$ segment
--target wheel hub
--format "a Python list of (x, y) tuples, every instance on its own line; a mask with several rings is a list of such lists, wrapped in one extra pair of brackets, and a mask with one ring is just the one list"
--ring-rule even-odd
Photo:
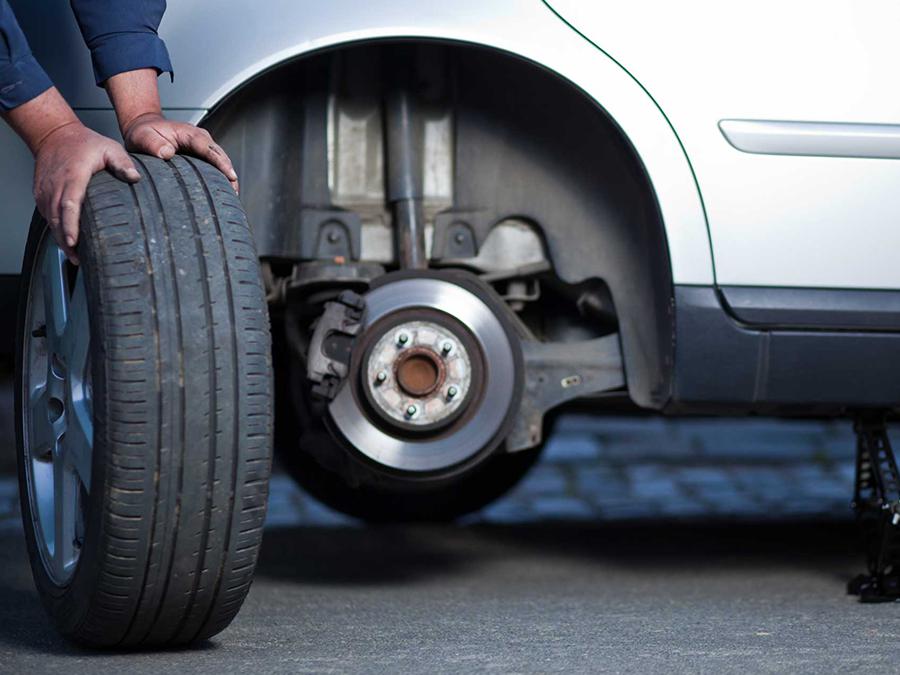
[(502, 439), (502, 432), (520, 395), (520, 346), (503, 313), (497, 310), (491, 295), (475, 281), (463, 284), (436, 273), (421, 276), (386, 279), (365, 296), (365, 316), (352, 350), (346, 385), (338, 390), (328, 409), (334, 428), (351, 448), (381, 466), (408, 472), (430, 472), (446, 470), (494, 448)]
[(461, 338), (451, 329), (435, 321), (408, 321), (385, 331), (368, 354), (365, 365), (365, 386), (368, 397), (379, 412), (390, 420), (419, 427), (441, 423), (450, 420), (465, 401), (472, 382), (472, 365), (470, 355)]

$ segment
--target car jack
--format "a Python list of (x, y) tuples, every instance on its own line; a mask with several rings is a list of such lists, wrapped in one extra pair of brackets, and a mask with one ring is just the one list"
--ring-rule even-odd
[(848, 593), (858, 595), (861, 602), (888, 602), (900, 600), (900, 474), (889, 439), (883, 414), (866, 414), (857, 418), (854, 428), (857, 438), (857, 452), (854, 496), (852, 506), (856, 513), (867, 559), (868, 572), (853, 579), (848, 585)]

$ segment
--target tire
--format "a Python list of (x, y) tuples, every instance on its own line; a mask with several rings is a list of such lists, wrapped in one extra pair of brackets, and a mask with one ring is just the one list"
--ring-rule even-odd
[[(229, 625), (248, 593), (260, 547), (271, 470), (272, 380), (268, 315), (256, 252), (244, 212), (225, 177), (204, 162), (179, 156), (167, 162), (144, 156), (133, 156), (142, 180), (129, 186), (102, 172), (91, 181), (82, 215), (78, 269), (61, 262), (65, 302), (71, 310), (63, 332), (50, 330), (60, 319), (40, 320), (50, 306), (35, 299), (52, 297), (58, 253), (41, 218), (34, 217), (24, 260), (18, 331), (16, 405), (20, 491), (27, 546), (38, 594), (57, 628), (66, 637), (85, 645), (106, 647), (171, 646), (206, 640)], [(44, 398), (35, 382), (46, 376), (45, 393), (57, 379), (53, 364), (43, 377), (41, 366), (59, 362), (67, 383), (50, 413), (50, 452), (45, 451)], [(87, 343), (79, 336), (77, 306), (83, 293), (89, 318)], [(46, 505), (46, 463), (52, 464), (53, 506)], [(87, 462), (78, 433), (90, 438), (85, 418), (93, 424)], [(73, 475), (77, 484), (73, 517), (67, 508)], [(61, 442), (54, 443), (58, 419), (66, 420)], [(52, 510), (54, 532), (51, 545), (47, 512)]]

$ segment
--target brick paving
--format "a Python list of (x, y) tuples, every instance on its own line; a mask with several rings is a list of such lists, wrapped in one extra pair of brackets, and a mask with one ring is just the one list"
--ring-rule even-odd
[[(848, 420), (823, 422), (789, 420), (681, 418), (568, 415), (560, 418), (537, 465), (513, 491), (484, 510), (465, 518), (465, 523), (519, 523), (545, 520), (596, 521), (713, 519), (754, 520), (802, 518), (849, 519), (849, 501), (852, 489), (854, 440)], [(334, 526), (354, 523), (308, 497), (283, 473), (274, 475), (267, 526)], [(0, 529), (19, 526), (15, 477), (7, 474), (0, 478)]]

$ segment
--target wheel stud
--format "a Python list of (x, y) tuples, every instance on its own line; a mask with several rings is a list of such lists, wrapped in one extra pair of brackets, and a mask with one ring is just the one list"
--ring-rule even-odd
[(407, 344), (409, 340), (409, 336), (405, 333), (400, 333), (397, 338), (397, 343), (401, 346), (403, 346)]
[(458, 393), (457, 387), (452, 385), (447, 389), (447, 394), (446, 394), (448, 399), (453, 399)]
[(451, 352), (453, 348), (453, 344), (448, 341), (443, 343), (441, 348), (442, 352), (442, 354), (446, 356), (447, 355)]
[(409, 405), (406, 409), (406, 415), (409, 419), (410, 418), (414, 417), (418, 411), (417, 406), (413, 405)]
[(376, 376), (376, 384), (380, 384), (384, 383), (387, 379), (387, 373), (384, 371), (379, 371)]

